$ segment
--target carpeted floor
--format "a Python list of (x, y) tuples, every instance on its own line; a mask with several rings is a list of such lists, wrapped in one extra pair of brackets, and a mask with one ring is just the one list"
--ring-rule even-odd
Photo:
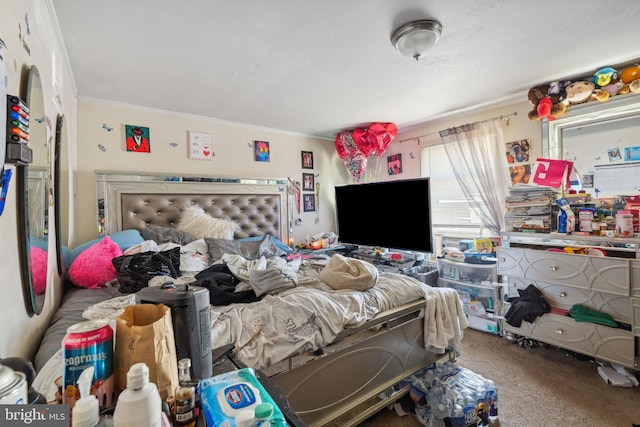
[[(516, 344), (510, 344), (504, 338), (467, 328), (462, 343), (462, 353), (457, 363), (495, 382), (498, 392), (499, 426), (504, 427), (539, 427), (562, 426), (599, 427), (630, 427), (634, 424), (640, 424), (640, 387), (629, 388), (612, 386), (605, 383), (597, 372), (598, 364), (594, 361), (558, 348), (546, 345), (528, 349)], [(361, 425), (369, 427), (403, 427), (422, 426), (414, 416), (398, 417), (394, 411), (385, 409)]]

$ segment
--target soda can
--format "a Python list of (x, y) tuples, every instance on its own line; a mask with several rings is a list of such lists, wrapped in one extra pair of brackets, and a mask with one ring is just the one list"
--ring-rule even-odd
[(101, 408), (107, 408), (112, 406), (114, 395), (114, 357), (113, 350), (114, 344), (113, 331), (106, 320), (91, 320), (78, 323), (69, 327), (62, 343), (63, 374), (62, 389), (62, 403), (68, 404), (71, 409), (80, 396), (79, 388), (77, 383), (81, 373), (90, 366), (94, 366), (94, 375), (91, 388), (91, 394), (96, 395)]

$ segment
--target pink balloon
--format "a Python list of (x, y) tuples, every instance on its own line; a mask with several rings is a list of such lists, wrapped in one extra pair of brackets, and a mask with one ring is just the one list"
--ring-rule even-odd
[(340, 158), (344, 160), (347, 156), (347, 152), (343, 144), (342, 140), (343, 136), (342, 135), (346, 132), (341, 132), (336, 135), (335, 141), (335, 145), (337, 153)]
[(336, 149), (340, 158), (344, 160), (348, 156), (358, 154), (359, 150), (353, 138), (352, 131), (351, 130), (347, 131), (343, 131), (338, 134), (336, 138)]
[(353, 130), (353, 139), (360, 152), (366, 157), (373, 151), (377, 144), (376, 139), (372, 138), (370, 133), (367, 129), (361, 128), (357, 128)]
[(374, 154), (381, 155), (386, 151), (393, 140), (397, 134), (397, 126), (393, 123), (373, 123), (368, 129), (372, 139), (376, 141), (374, 149)]

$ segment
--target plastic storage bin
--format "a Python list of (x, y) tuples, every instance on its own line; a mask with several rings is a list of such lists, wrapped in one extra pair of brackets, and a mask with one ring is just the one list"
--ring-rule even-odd
[(438, 259), (438, 266), (439, 276), (448, 279), (475, 284), (479, 284), (484, 281), (497, 282), (497, 269), (495, 264), (475, 264), (452, 261), (440, 258), (442, 259)]
[(405, 270), (405, 274), (415, 278), (428, 285), (433, 287), (437, 286), (438, 276), (439, 278), (439, 272), (438, 268), (432, 265), (422, 265), (420, 266), (412, 267)]

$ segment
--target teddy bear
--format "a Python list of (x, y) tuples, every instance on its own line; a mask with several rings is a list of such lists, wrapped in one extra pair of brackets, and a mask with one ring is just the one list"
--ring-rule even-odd
[(553, 120), (563, 115), (566, 111), (566, 105), (562, 100), (564, 92), (555, 82), (552, 84), (544, 84), (532, 87), (528, 92), (528, 99), (533, 108), (528, 114), (528, 119), (534, 121), (546, 118)]

